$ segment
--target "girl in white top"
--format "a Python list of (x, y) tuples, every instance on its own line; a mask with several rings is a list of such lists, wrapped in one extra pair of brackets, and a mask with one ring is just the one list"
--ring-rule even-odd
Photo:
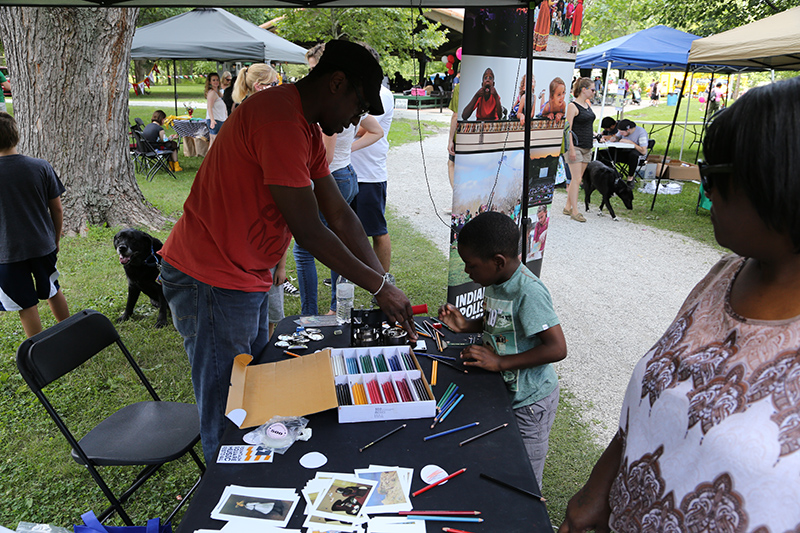
[(209, 129), (210, 136), (209, 149), (212, 147), (216, 137), (223, 123), (227, 118), (227, 109), (223, 100), (220, 88), (220, 79), (218, 73), (211, 73), (207, 76), (204, 93), (207, 99), (207, 122)]

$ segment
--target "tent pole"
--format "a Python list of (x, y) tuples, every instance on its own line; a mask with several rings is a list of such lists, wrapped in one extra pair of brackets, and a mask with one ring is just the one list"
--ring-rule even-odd
[(173, 59), (173, 81), (174, 97), (175, 115), (178, 116), (177, 87), (177, 80), (176, 61), (177, 60)]
[[(533, 18), (534, 9), (530, 3), (527, 10), (526, 42), (526, 55), (525, 109), (524, 116), (525, 121), (524, 140), (523, 186), (521, 203), (522, 207), (521, 218), (523, 222), (521, 229), (523, 236), (526, 235), (526, 225), (530, 226), (528, 207), (530, 180), (531, 148), (531, 132), (532, 118), (535, 114), (533, 108), (532, 98), (533, 54), (533, 42), (532, 35), (535, 22)], [(527, 263), (528, 239), (522, 238), (521, 256), (523, 259), (523, 263)]]
[(681, 102), (685, 87), (690, 65), (687, 63), (680, 92), (679, 97), (667, 140), (667, 144), (665, 149), (665, 153), (663, 157), (661, 171), (658, 175), (652, 203), (651, 206), (651, 212), (654, 208), (655, 202), (660, 184), (667, 169), (667, 160), (670, 143), (678, 117)]
[(686, 134), (686, 130), (688, 126), (688, 119), (689, 111), (691, 104), (693, 83), (694, 71), (692, 71), (691, 76), (691, 81), (689, 87), (690, 87), (688, 99), (689, 99), (686, 108), (686, 112), (684, 125), (684, 129), (682, 138), (680, 154), (678, 159), (682, 160)]
[[(611, 66), (612, 62), (609, 60), (606, 72), (606, 78), (604, 79), (603, 96), (601, 106), (600, 120), (601, 124), (604, 116), (604, 111), (608, 90), (608, 78), (610, 74)], [(598, 129), (598, 133), (602, 132), (601, 125)]]
[(708, 93), (706, 99), (706, 107), (703, 118), (703, 124), (701, 132), (700, 142), (697, 149), (695, 159), (695, 163), (699, 157), (699, 153), (702, 143), (705, 131), (708, 124), (708, 112), (712, 96), (712, 91), (714, 76), (715, 71), (712, 71), (710, 80), (708, 88)]

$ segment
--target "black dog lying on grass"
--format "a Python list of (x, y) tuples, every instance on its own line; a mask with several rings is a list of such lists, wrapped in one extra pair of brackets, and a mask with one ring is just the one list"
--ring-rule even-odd
[(158, 317), (155, 325), (157, 329), (167, 325), (167, 313), (168, 305), (163, 293), (161, 284), (157, 281), (159, 274), (158, 258), (155, 253), (164, 246), (160, 240), (144, 232), (130, 228), (122, 230), (115, 235), (113, 242), (126, 275), (128, 283), (128, 297), (124, 313), (119, 317), (119, 321), (124, 321), (130, 318), (133, 314), (135, 306), (142, 292), (150, 298), (151, 303), (159, 309)]
[(632, 183), (629, 185), (626, 181), (622, 179), (618, 171), (610, 167), (599, 161), (592, 161), (587, 167), (582, 177), (583, 186), (585, 191), (585, 202), (586, 210), (588, 213), (591, 194), (595, 190), (599, 191), (603, 197), (599, 208), (602, 213), (603, 205), (607, 206), (611, 219), (618, 220), (610, 203), (610, 198), (615, 194), (620, 197), (627, 209), (631, 210), (633, 199)]

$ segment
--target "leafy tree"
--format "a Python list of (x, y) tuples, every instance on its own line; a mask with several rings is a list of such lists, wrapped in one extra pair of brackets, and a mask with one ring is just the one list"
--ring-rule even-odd
[(382, 56), (391, 54), (403, 59), (409, 59), (423, 54), (428, 55), (446, 40), (446, 30), (438, 23), (430, 21), (421, 16), (419, 10), (400, 8), (387, 8), (383, 9), (371, 8), (283, 9), (283, 18), (276, 22), (276, 33), (282, 37), (294, 42), (303, 43), (308, 46), (333, 39), (345, 38), (352, 41), (362, 41), (368, 43)]
[(621, 37), (650, 27), (654, 24), (647, 15), (649, 3), (656, 0), (641, 0), (633, 3), (628, 0), (594, 0), (586, 3), (582, 28), (580, 49), (584, 50), (603, 43), (615, 38)]
[(155, 228), (164, 224), (165, 218), (145, 200), (135, 180), (132, 162), (128, 153), (128, 83), (127, 74), (137, 9), (103, 8), (58, 8), (0, 7), (0, 37), (7, 45), (8, 63), (14, 75), (14, 110), (20, 133), (20, 153), (49, 160), (67, 188), (64, 198), (64, 231), (70, 233), (86, 231), (88, 225), (135, 225)]
[(800, 5), (800, 0), (710, 0), (706, 1), (686, 0), (648, 0), (643, 6), (644, 13), (654, 22), (665, 25), (704, 37), (708, 36), (741, 26)]

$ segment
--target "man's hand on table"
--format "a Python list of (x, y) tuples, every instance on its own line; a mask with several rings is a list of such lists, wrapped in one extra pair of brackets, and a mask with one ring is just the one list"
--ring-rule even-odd
[(411, 303), (405, 294), (395, 286), (389, 283), (384, 283), (383, 286), (375, 296), (376, 301), (381, 309), (386, 315), (390, 324), (398, 323), (409, 335), (410, 340), (416, 341), (418, 337), (416, 330), (413, 324), (413, 313)]

